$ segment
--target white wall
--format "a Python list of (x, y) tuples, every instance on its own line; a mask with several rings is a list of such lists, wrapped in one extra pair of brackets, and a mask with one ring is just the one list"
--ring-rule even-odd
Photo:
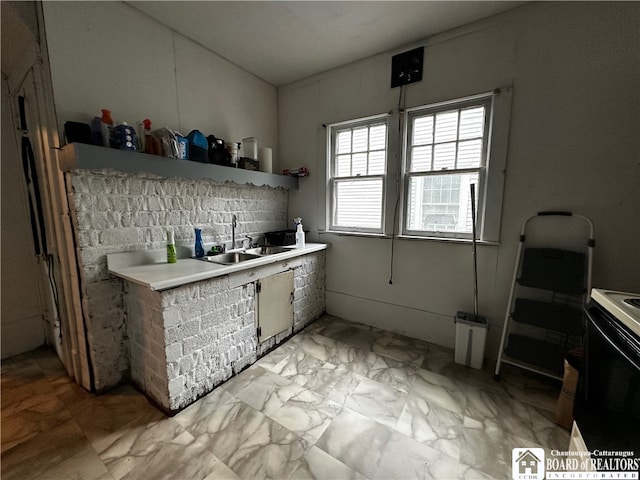
[[(480, 312), (491, 320), (488, 355), (495, 355), (503, 320), (522, 221), (541, 210), (570, 210), (589, 216), (595, 222), (597, 242), (593, 286), (640, 292), (640, 254), (636, 243), (640, 229), (640, 178), (638, 133), (640, 129), (639, 5), (635, 3), (562, 2), (529, 4), (521, 9), (285, 86), (279, 90), (280, 147), (283, 169), (306, 165), (313, 175), (300, 180), (300, 189), (290, 195), (290, 215), (303, 217), (313, 239), (334, 243), (327, 255), (327, 312), (453, 347), (454, 327), (452, 317), (457, 310), (473, 311), (471, 245), (429, 241), (396, 240), (393, 286), (388, 284), (391, 240), (316, 234), (323, 224), (326, 124), (394, 110), (400, 90), (389, 88), (391, 55), (425, 44), (423, 81), (406, 87), (406, 108), (492, 90), (509, 84), (514, 86), (500, 242), (499, 246), (478, 247)], [(397, 126), (397, 114), (390, 123)]]
[(7, 78), (14, 81), (16, 76), (22, 78), (25, 60), (30, 56), (25, 54), (37, 44), (37, 26), (35, 8), (31, 5), (19, 2), (14, 4), (2, 2), (2, 66), (1, 175), (1, 242), (0, 283), (2, 287), (0, 313), (1, 358), (5, 358), (32, 350), (45, 343), (44, 309), (42, 302), (39, 282), (42, 277), (35, 255), (29, 217), (27, 189), (22, 168), (22, 159), (16, 134), (17, 118), (13, 116), (18, 104), (11, 106), (16, 92), (11, 92)]
[(227, 141), (238, 141), (251, 136), (257, 137), (261, 145), (274, 147), (274, 159), (277, 158), (277, 89), (121, 2), (75, 2), (43, 2), (57, 114), (61, 133), (66, 120), (88, 122), (104, 108), (111, 109), (114, 120), (135, 124), (145, 118), (153, 120), (152, 129), (168, 126), (186, 135), (193, 129), (199, 129), (206, 135), (212, 134)]
[(45, 344), (45, 333), (43, 319), (43, 308), (41, 304), (35, 253), (33, 249), (33, 238), (30, 230), (27, 194), (23, 177), (21, 159), (13, 126), (9, 102), (7, 82), (2, 78), (2, 117), (1, 194), (2, 212), (1, 219), (1, 282), (2, 287), (0, 317), (1, 323), (1, 357), (5, 358), (31, 350)]

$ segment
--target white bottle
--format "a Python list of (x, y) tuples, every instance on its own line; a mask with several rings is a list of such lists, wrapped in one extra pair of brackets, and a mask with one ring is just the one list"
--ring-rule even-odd
[(297, 225), (297, 228), (295, 236), (296, 242), (296, 248), (300, 249), (305, 248), (305, 234), (303, 230), (302, 221), (301, 223), (301, 218), (296, 218), (295, 221)]

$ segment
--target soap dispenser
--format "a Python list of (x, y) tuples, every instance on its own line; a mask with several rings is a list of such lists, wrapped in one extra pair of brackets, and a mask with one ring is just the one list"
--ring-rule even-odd
[(305, 234), (303, 230), (302, 221), (303, 220), (299, 217), (298, 217), (294, 219), (295, 224), (297, 225), (295, 237), (296, 243), (296, 248), (301, 249), (305, 247)]
[(195, 232), (195, 254), (196, 258), (200, 258), (204, 257), (205, 253), (205, 252), (202, 239), (202, 230), (196, 227)]

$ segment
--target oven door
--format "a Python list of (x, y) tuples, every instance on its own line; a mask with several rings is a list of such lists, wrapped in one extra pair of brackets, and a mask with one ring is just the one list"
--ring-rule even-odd
[(585, 368), (581, 387), (582, 391), (577, 400), (574, 415), (587, 446), (592, 451), (598, 449), (613, 449), (634, 450), (636, 455), (640, 455), (640, 338), (600, 306), (592, 302), (585, 310), (588, 318), (587, 328)]

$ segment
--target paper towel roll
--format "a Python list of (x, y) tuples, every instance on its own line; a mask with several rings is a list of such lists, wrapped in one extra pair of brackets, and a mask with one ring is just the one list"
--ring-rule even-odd
[(261, 147), (258, 154), (259, 166), (260, 170), (267, 173), (272, 173), (272, 149), (267, 147)]

